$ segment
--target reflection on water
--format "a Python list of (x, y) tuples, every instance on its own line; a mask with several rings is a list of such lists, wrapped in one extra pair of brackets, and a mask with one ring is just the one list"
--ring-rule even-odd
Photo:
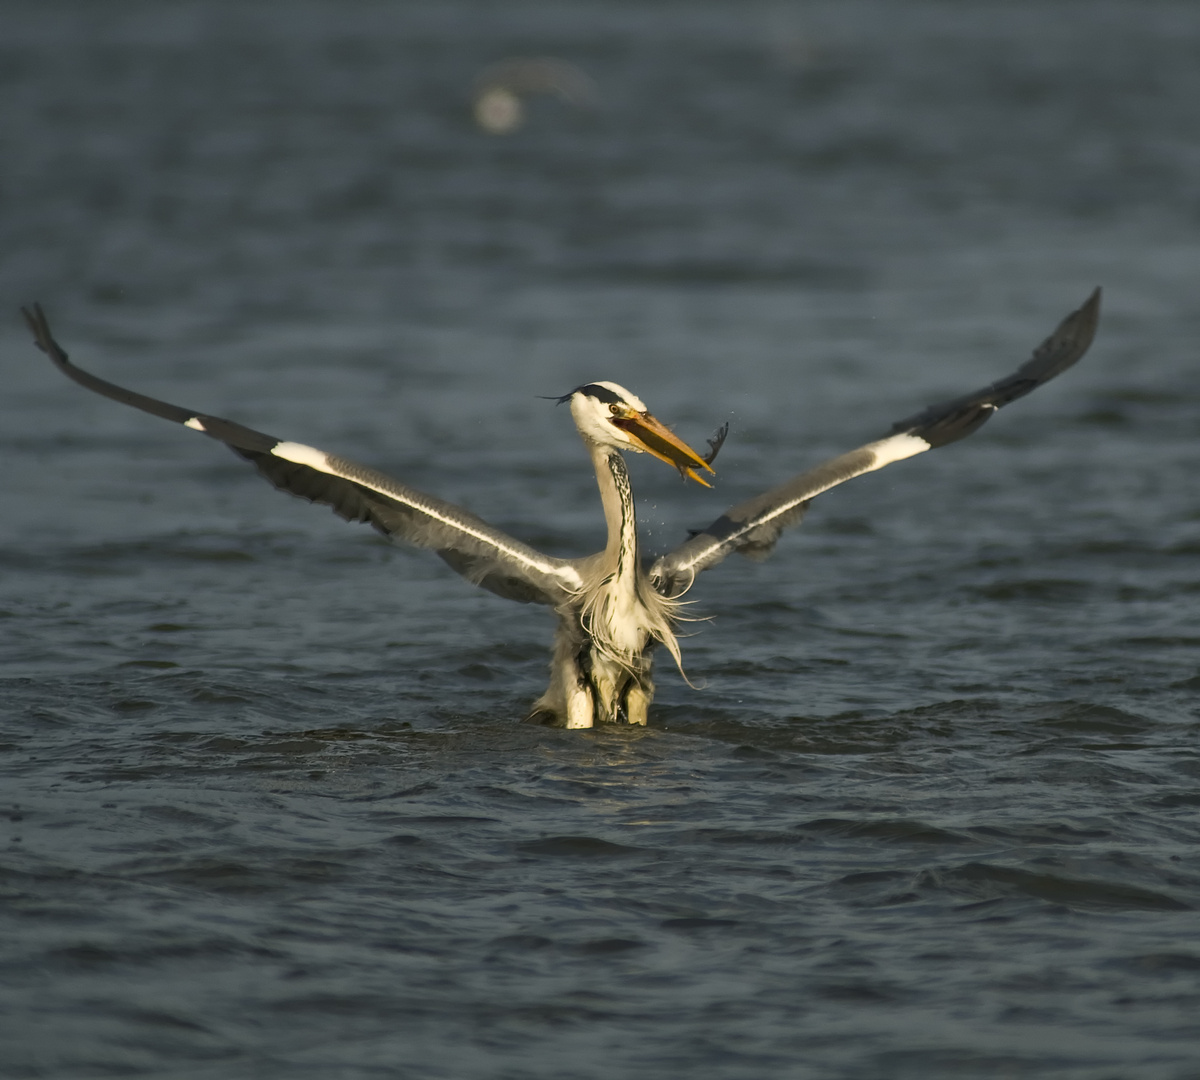
[[(1200, 14), (1172, 2), (1071, 4), (807, 3), (802, 13), (734, 5), (298, 3), (81, 4), (9, 5), (0, 52), (7, 151), (0, 186), (4, 487), (0, 532), (0, 886), (6, 935), (0, 1053), (5, 1076), (836, 1077), (1190, 1077), (1200, 991), (1195, 601), (1198, 591), (1195, 128)], [(592, 478), (568, 417), (539, 397), (600, 377), (631, 386), (694, 443), (730, 419), (714, 493), (632, 462), (650, 549), (668, 548), (727, 506), (941, 398), (1013, 369), (1043, 330), (1097, 283), (1106, 287), (1104, 333), (1078, 370), (1001, 415), (971, 440), (831, 491), (766, 565), (730, 561), (697, 585), (687, 665), (699, 693), (663, 670), (650, 729), (570, 733), (519, 723), (545, 676), (546, 614), (474, 592), (441, 565), (274, 493), (221, 449), (66, 385), (28, 344), (15, 307), (42, 300), (80, 361), (120, 383), (377, 465), (564, 556), (595, 550), (604, 536)], [(477, 72), (513, 56), (556, 58), (602, 87), (602, 107), (588, 114), (533, 95), (531, 120), (499, 140), (478, 130), (467, 97)]]

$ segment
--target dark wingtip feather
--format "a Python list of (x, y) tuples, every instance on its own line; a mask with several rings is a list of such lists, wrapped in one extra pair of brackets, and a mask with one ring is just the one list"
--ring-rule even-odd
[(1013, 374), (997, 381), (977, 392), (931, 406), (893, 425), (890, 434), (911, 434), (926, 440), (931, 447), (939, 447), (966, 437), (987, 421), (995, 411), (1026, 395), (1071, 367), (1086, 353), (1094, 338), (1098, 323), (1102, 290), (1098, 286), (1080, 307), (1068, 315), (1034, 351), (1032, 357)]

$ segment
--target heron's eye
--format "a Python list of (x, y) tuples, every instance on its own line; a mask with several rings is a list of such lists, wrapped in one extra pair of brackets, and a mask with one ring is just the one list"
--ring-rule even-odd
[(610, 413), (615, 416), (619, 416), (623, 414), (624, 410), (620, 404), (616, 403), (613, 403), (609, 405)]

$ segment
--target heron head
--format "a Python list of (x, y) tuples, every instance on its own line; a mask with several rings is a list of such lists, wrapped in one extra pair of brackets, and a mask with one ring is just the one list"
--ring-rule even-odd
[(708, 461), (685, 443), (652, 415), (640, 398), (614, 382), (603, 381), (585, 384), (558, 399), (559, 403), (569, 402), (574, 420), (584, 438), (596, 443), (625, 451), (646, 452), (679, 469), (680, 473), (706, 486), (711, 486), (698, 474), (697, 469), (714, 472)]

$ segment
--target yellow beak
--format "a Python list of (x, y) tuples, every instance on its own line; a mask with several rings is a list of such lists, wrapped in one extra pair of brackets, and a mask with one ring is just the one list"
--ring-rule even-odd
[(715, 473), (707, 461), (649, 413), (632, 413), (626, 417), (612, 417), (611, 422), (622, 429), (645, 451), (679, 469), (680, 473), (707, 487), (712, 486), (697, 473), (696, 468), (703, 469), (710, 473)]

